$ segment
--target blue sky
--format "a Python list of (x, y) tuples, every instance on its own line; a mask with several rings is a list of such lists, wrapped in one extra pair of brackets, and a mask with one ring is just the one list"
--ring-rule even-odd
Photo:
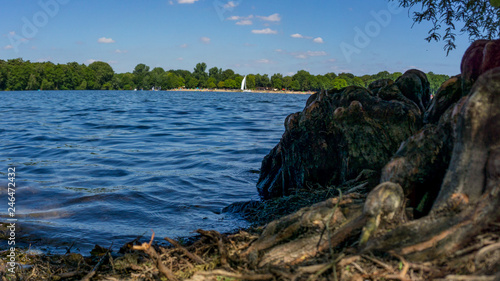
[(144, 63), (153, 68), (192, 70), (198, 62), (206, 62), (209, 67), (229, 68), (240, 74), (259, 73), (292, 75), (302, 68), (314, 74), (349, 72), (357, 75), (372, 74), (385, 70), (392, 72), (417, 68), (425, 71), (453, 75), (460, 73), (460, 60), (469, 43), (467, 35), (457, 35), (457, 49), (446, 56), (443, 42), (428, 43), (424, 40), (430, 27), (428, 23), (413, 26), (408, 10), (390, 6), (388, 0), (354, 0), (350, 1), (318, 0), (301, 1), (295, 0), (155, 0), (144, 1), (130, 0), (111, 1), (95, 0), (3, 0), (0, 12), (0, 59), (22, 58), (34, 62), (40, 61), (89, 63), (96, 60), (108, 62), (118, 73), (131, 72), (137, 64)]

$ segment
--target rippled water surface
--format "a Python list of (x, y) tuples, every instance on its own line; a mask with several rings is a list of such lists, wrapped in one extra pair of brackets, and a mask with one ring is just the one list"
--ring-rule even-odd
[(1, 162), (0, 221), (7, 220), (7, 167), (16, 167), (16, 216), (19, 220), (17, 234), (35, 245), (46, 245), (55, 252), (75, 242), (74, 249), (86, 253), (96, 244), (107, 247), (112, 242), (119, 247), (132, 239), (153, 229), (161, 240), (162, 236), (177, 237), (189, 236), (198, 228), (229, 231), (247, 224), (236, 215), (221, 214), (220, 210), (232, 202), (259, 199), (255, 187), (262, 159), (279, 140), (284, 130), (283, 121), (287, 115), (302, 109), (308, 96), (252, 93), (172, 92), (80, 91), (41, 92), (0, 92), (2, 102), (0, 123), (1, 145)]

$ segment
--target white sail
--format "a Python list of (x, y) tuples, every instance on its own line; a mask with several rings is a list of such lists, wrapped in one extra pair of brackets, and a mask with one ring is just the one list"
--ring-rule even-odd
[(246, 77), (247, 77), (246, 75), (242, 81), (241, 88), (242, 91), (246, 89)]

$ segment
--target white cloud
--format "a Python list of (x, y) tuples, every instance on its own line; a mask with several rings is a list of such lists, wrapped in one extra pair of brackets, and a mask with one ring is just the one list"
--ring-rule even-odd
[(128, 53), (128, 51), (127, 50), (123, 50), (117, 49), (116, 48), (115, 53)]
[(303, 34), (296, 33), (291, 35), (289, 35), (293, 38), (299, 38), (308, 39), (312, 39), (313, 42), (318, 43), (324, 43), (323, 39), (321, 37), (317, 37), (313, 39), (313, 37), (307, 36), (301, 35)]
[(12, 36), (16, 35), (16, 32), (15, 31), (11, 31), (10, 30), (9, 35)]
[(211, 39), (207, 37), (202, 37), (201, 36), (200, 41), (205, 44), (209, 44), (211, 41)]
[(116, 43), (114, 42), (116, 41), (111, 38), (102, 37), (98, 39), (98, 43), (103, 43), (107, 44), (112, 43)]
[(307, 59), (307, 55), (303, 53), (295, 55), (296, 58), (303, 59)]
[(323, 39), (320, 37), (316, 37), (318, 38), (314, 38), (313, 41), (313, 42), (321, 44), (324, 43)]
[(235, 21), (239, 21), (235, 23), (238, 25), (252, 25), (253, 23), (252, 19), (255, 17), (252, 15), (250, 15), (245, 17), (239, 16), (232, 16), (226, 19), (228, 20)]
[(179, 46), (181, 48), (187, 48), (188, 46), (189, 45), (185, 43)]
[(266, 29), (258, 30), (252, 30), (252, 33), (257, 34), (277, 34), (277, 31), (275, 30), (273, 30), (269, 28), (264, 28)]
[(15, 48), (11, 45), (7, 45), (3, 48), (6, 50), (12, 49)]
[(259, 16), (257, 17), (265, 21), (278, 22), (282, 21), (281, 20), (281, 18), (279, 14), (277, 13), (271, 15), (266, 17), (267, 16)]
[(90, 64), (99, 60), (91, 59), (87, 59), (89, 60), (85, 61), (86, 64)]
[(108, 61), (108, 64), (118, 64), (118, 61), (110, 60), (112, 61)]
[(272, 62), (268, 59), (260, 59), (256, 61), (257, 63), (268, 64)]
[(252, 20), (244, 19), (246, 20), (242, 20), (236, 23), (236, 25), (251, 25), (253, 24)]
[(185, 59), (181, 57), (180, 57), (176, 59), (179, 61), (183, 61)]
[(234, 8), (239, 5), (233, 2), (235, 1), (229, 1), (228, 3), (223, 6), (223, 7), (227, 9)]
[(169, 5), (174, 5), (173, 1), (171, 0), (169, 1)]
[(196, 2), (197, 1), (199, 0), (178, 0), (176, 1), (180, 4), (192, 4)]

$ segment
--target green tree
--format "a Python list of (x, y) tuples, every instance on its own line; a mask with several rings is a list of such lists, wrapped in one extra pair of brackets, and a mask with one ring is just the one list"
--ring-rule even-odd
[(301, 88), (300, 84), (298, 80), (293, 80), (291, 83), (290, 88), (295, 91), (297, 91), (301, 90)]
[(198, 87), (199, 81), (199, 80), (193, 77), (191, 77), (187, 80), (186, 84), (186, 88), (192, 88), (190, 89)]
[(255, 89), (255, 84), (256, 86), (255, 79), (255, 75), (251, 74), (247, 75), (247, 82), (246, 80), (247, 88), (250, 89)]
[(77, 90), (87, 90), (87, 81), (85, 80), (83, 80), (81, 84), (75, 89)]
[(216, 67), (213, 67), (209, 69), (209, 78), (214, 78), (216, 82), (221, 80), (222, 73), (222, 69), (220, 69)]
[(288, 90), (289, 89), (291, 88), (291, 83), (292, 85), (293, 78), (289, 76), (287, 76), (283, 78), (283, 87)]
[(207, 67), (206, 63), (202, 62), (203, 63), (198, 63), (194, 69), (193, 76), (198, 79), (205, 78), (207, 75), (206, 71)]
[[(419, 11), (413, 12), (413, 21), (416, 23), (427, 21), (431, 22), (433, 26), (428, 33), (430, 35), (426, 38), (427, 42), (444, 40), (445, 44), (444, 48), (448, 53), (455, 48), (456, 23), (465, 23), (459, 32), (468, 34), (471, 41), (479, 39), (491, 39), (500, 37), (500, 8), (491, 6), (488, 0), (459, 0), (455, 1), (435, 0), (397, 0), (403, 8), (408, 8), (421, 7)], [(440, 34), (444, 28), (444, 35)]]
[(143, 88), (147, 85), (144, 85), (145, 80), (146, 76), (148, 76), (150, 67), (146, 65), (141, 63), (142, 64), (138, 64), (134, 69), (133, 73), (134, 77), (134, 81), (135, 85), (139, 88)]
[(283, 75), (278, 73), (276, 74), (274, 74), (271, 78), (271, 83), (273, 88), (280, 90), (283, 88)]
[(234, 82), (235, 80), (236, 87), (234, 88), (240, 88), (242, 83), (243, 77), (239, 75), (235, 75)]
[(298, 81), (300, 86), (301, 91), (302, 90), (306, 90), (306, 91), (311, 89), (311, 77), (312, 75), (308, 72), (304, 70), (300, 70), (293, 76), (293, 80)]
[(232, 79), (233, 78), (235, 74), (233, 70), (231, 69), (227, 69), (223, 71), (221, 76), (221, 80), (224, 81), (228, 79)]
[(213, 77), (209, 77), (207, 81), (207, 87), (211, 89), (213, 89), (217, 87), (216, 84), (217, 82), (215, 78)]
[(348, 85), (347, 81), (344, 79), (337, 77), (333, 80), (333, 88), (337, 89), (341, 89), (347, 87)]
[[(103, 85), (109, 82), (110, 82), (113, 77), (114, 73), (114, 71), (111, 66), (107, 63), (105, 62), (98, 61), (91, 63), (88, 67), (92, 70), (93, 70), (95, 74), (95, 81), (97, 85)], [(98, 86), (97, 89), (101, 88), (102, 87)], [(56, 69), (60, 69), (58, 66)]]
[(54, 90), (54, 85), (53, 83), (48, 81), (47, 79), (43, 79), (42, 83), (40, 88), (43, 90)]
[(352, 85), (356, 86), (365, 87), (364, 82), (360, 77), (354, 77), (352, 80)]
[(150, 79), (149, 81), (150, 85), (148, 85), (148, 89), (149, 87), (149, 86), (157, 88), (160, 87), (165, 87), (165, 83), (164, 76), (165, 71), (164, 69), (160, 67), (156, 67), (151, 71), (149, 75)]
[(234, 89), (236, 89), (239, 85), (238, 86), (236, 82), (234, 82), (236, 81), (232, 79), (228, 79), (224, 81), (224, 84), (225, 88)]
[(36, 77), (34, 73), (32, 73), (29, 78), (26, 90), (36, 90), (40, 88)]
[(395, 72), (390, 75), (390, 79), (392, 79), (394, 81), (401, 76), (402, 76), (402, 73), (400, 72)]
[(430, 87), (431, 93), (436, 93), (439, 88), (445, 81), (449, 79), (449, 76), (447, 75), (434, 74), (433, 72), (430, 72), (426, 75), (430, 84)]

